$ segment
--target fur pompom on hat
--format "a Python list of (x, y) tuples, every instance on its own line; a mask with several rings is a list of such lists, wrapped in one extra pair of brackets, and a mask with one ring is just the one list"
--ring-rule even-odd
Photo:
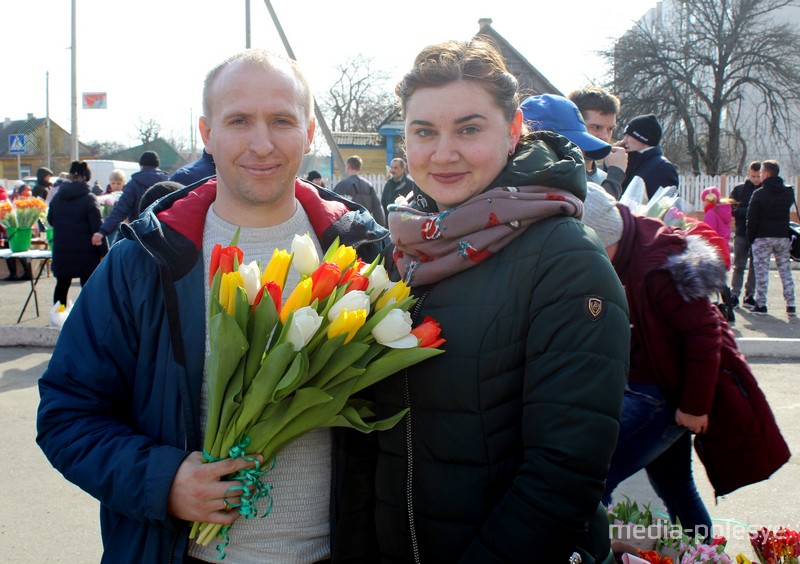
[(655, 115), (649, 114), (635, 117), (630, 121), (625, 130), (625, 134), (635, 138), (640, 141), (650, 146), (655, 146), (659, 145), (662, 134), (662, 129)]
[(617, 201), (603, 189), (594, 183), (588, 183), (586, 199), (585, 198), (583, 220), (584, 224), (590, 227), (596, 232), (604, 247), (609, 247), (618, 242), (621, 238), (623, 230), (623, 222), (617, 206)]
[[(710, 186), (702, 191), (701, 198), (703, 201), (708, 200), (712, 201), (719, 202), (721, 198), (721, 194), (717, 186)], [(709, 198), (709, 196), (713, 196), (715, 198)]]

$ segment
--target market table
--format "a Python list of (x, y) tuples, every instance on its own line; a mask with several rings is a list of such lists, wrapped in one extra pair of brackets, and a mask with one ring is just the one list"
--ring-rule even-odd
[(38, 295), (36, 287), (45, 268), (50, 262), (52, 258), (52, 252), (49, 250), (32, 250), (14, 253), (7, 249), (0, 249), (0, 258), (14, 258), (34, 260), (40, 260), (38, 271), (31, 278), (30, 282), (31, 286), (30, 291), (19, 315), (17, 323), (21, 323), (20, 322), (32, 298), (33, 298), (37, 317), (40, 315), (38, 300)]

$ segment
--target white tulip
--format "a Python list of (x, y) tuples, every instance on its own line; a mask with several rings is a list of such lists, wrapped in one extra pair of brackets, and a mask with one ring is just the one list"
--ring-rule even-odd
[(331, 322), (336, 319), (343, 310), (351, 311), (366, 310), (368, 316), (370, 311), (370, 301), (365, 292), (360, 290), (356, 290), (347, 293), (332, 306), (328, 313), (328, 318)]
[(309, 234), (295, 235), (291, 245), (291, 251), (295, 254), (292, 263), (295, 269), (302, 275), (309, 276), (316, 270), (320, 263), (320, 260), (314, 243)]
[(320, 327), (322, 322), (322, 318), (312, 307), (308, 306), (299, 309), (294, 312), (292, 317), (291, 324), (287, 332), (287, 341), (291, 343), (295, 351), (299, 351), (310, 342)]
[(412, 328), (412, 321), (410, 313), (397, 309), (392, 309), (372, 330), (372, 334), (377, 342), (388, 347), (400, 349), (405, 348), (412, 348), (418, 345), (418, 341), (417, 337), (410, 333)]
[[(377, 300), (381, 293), (387, 286), (390, 283), (387, 271), (383, 265), (380, 264), (375, 266), (369, 277), (369, 282), (368, 291), (370, 291), (370, 299), (372, 303)], [(366, 265), (362, 268), (362, 272), (369, 268), (370, 265)]]
[(252, 305), (261, 286), (260, 282), (261, 272), (258, 264), (255, 260), (247, 264), (240, 264), (238, 270), (242, 277), (249, 304)]

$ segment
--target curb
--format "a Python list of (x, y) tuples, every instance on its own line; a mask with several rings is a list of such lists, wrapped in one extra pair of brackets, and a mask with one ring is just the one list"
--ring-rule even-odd
[(57, 327), (0, 327), (0, 347), (23, 346), (53, 348), (58, 338), (60, 331)]
[(796, 338), (737, 338), (736, 341), (740, 351), (748, 358), (779, 358), (787, 360), (796, 360), (800, 359), (800, 339)]

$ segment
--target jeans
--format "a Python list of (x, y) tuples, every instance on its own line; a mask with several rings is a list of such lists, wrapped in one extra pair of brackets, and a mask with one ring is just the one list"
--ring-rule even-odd
[(745, 269), (747, 270), (747, 276), (744, 285), (744, 297), (754, 296), (755, 292), (755, 270), (753, 266), (753, 260), (749, 242), (745, 236), (735, 235), (734, 240), (733, 271), (732, 275), (731, 290), (732, 295), (738, 298), (742, 289)]
[(607, 507), (611, 502), (612, 493), (620, 483), (642, 469), (647, 468), (648, 476), (656, 492), (663, 500), (673, 520), (678, 517), (684, 527), (693, 529), (697, 525), (711, 526), (711, 521), (694, 483), (691, 468), (691, 435), (687, 429), (675, 423), (675, 409), (668, 405), (658, 386), (632, 383), (627, 386), (624, 394), (618, 442), (612, 460), (602, 501)]

